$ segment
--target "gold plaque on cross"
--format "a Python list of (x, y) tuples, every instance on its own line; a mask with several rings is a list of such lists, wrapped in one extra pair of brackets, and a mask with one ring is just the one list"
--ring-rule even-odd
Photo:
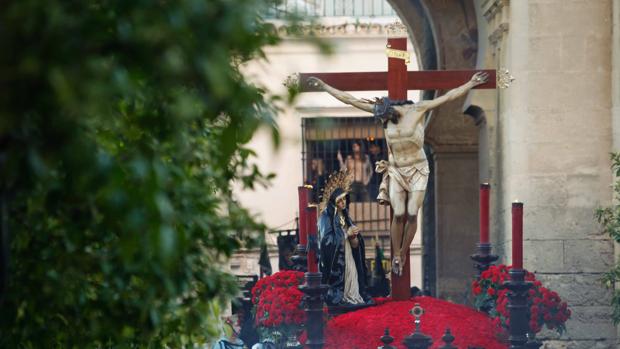
[(410, 54), (409, 52), (400, 50), (392, 49), (388, 47), (386, 50), (386, 53), (387, 57), (392, 58), (402, 59), (405, 60), (405, 64), (409, 64), (410, 62)]

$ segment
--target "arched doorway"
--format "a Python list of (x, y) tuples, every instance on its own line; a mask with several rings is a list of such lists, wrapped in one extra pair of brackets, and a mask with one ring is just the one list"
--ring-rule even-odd
[[(431, 168), (431, 177), (425, 201), (423, 238), (424, 290), (436, 296), (464, 303), (469, 282), (474, 271), (468, 257), (474, 250), (478, 235), (478, 222), (479, 138), (477, 126), (473, 119), (463, 113), (464, 98), (440, 107), (427, 116), (426, 148)], [(403, 22), (408, 27), (421, 70), (442, 70), (475, 69), (478, 56), (478, 26), (474, 0), (444, 1), (418, 0), (389, 0)], [(423, 99), (429, 99), (447, 91), (423, 91)]]

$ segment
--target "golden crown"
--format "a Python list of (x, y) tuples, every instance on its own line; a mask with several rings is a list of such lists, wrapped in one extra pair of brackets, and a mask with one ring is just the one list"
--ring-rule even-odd
[(352, 174), (346, 169), (334, 172), (330, 175), (325, 186), (323, 190), (322, 198), (319, 209), (321, 213), (325, 208), (327, 208), (331, 195), (339, 188), (348, 193), (350, 191), (352, 180)]

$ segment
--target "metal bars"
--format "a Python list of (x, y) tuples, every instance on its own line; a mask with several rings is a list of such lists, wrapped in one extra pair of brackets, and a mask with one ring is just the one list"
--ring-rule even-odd
[[(331, 173), (345, 168), (352, 172), (354, 179), (350, 195), (349, 212), (354, 221), (362, 230), (367, 239), (378, 237), (384, 250), (389, 249), (389, 207), (379, 204), (376, 199), (378, 194), (382, 176), (374, 171), (376, 162), (380, 160), (387, 160), (387, 149), (381, 124), (375, 122), (372, 117), (317, 117), (302, 119), (302, 163), (304, 183), (314, 186), (310, 201), (319, 202), (322, 196), (322, 191)], [(371, 244), (367, 243), (368, 249), (375, 249)]]
[(396, 12), (392, 8), (385, 0), (282, 0), (273, 2), (269, 9), (268, 18), (283, 18), (289, 15), (296, 15), (304, 17), (391, 17), (396, 16)]

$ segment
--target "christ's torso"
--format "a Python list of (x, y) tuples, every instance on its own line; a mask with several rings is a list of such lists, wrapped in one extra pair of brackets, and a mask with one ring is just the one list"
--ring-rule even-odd
[(418, 110), (415, 105), (393, 106), (401, 115), (398, 124), (389, 122), (385, 130), (385, 137), (390, 149), (389, 156), (389, 161), (399, 167), (409, 166), (413, 165), (417, 167), (425, 166), (427, 162), (423, 148), (424, 140), (424, 116), (425, 110)]

